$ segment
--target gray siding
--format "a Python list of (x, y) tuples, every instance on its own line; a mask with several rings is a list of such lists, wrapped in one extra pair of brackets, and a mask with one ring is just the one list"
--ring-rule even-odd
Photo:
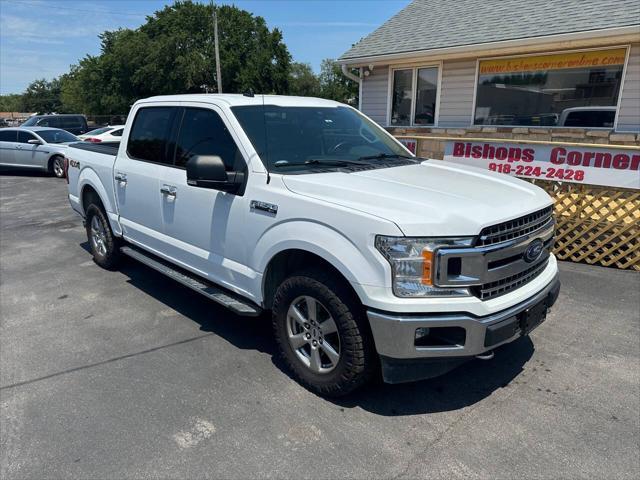
[(464, 60), (460, 61), (444, 61), (443, 66), (440, 99), (440, 105), (438, 127), (469, 127), (472, 123), (472, 116), (474, 85), (475, 81), (476, 64), (476, 60)]
[(622, 91), (622, 95), (617, 123), (616, 131), (627, 131), (640, 132), (640, 44), (632, 44), (630, 52)]
[(375, 66), (373, 72), (368, 76), (363, 78), (362, 89), (361, 111), (373, 120), (382, 125), (386, 125), (387, 117), (388, 85), (388, 79), (389, 71), (388, 66)]

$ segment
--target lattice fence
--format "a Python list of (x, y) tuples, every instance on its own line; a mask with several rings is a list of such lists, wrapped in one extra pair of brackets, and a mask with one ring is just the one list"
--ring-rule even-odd
[(640, 271), (640, 191), (606, 187), (534, 180), (533, 182), (548, 192), (555, 200), (555, 213), (557, 224), (555, 254), (560, 259)]

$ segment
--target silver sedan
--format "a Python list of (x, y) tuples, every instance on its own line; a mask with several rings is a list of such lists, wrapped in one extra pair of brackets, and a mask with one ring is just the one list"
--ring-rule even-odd
[(0, 128), (0, 166), (8, 167), (29, 168), (43, 170), (60, 178), (64, 176), (64, 156), (69, 144), (80, 141), (77, 137), (61, 129), (42, 127), (19, 127), (15, 128)]

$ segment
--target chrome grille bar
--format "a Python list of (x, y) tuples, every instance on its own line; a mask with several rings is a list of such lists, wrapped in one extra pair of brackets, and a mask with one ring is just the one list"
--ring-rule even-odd
[(487, 300), (507, 293), (515, 289), (528, 283), (544, 271), (548, 263), (548, 257), (546, 260), (535, 265), (515, 275), (493, 282), (485, 284), (472, 288), (473, 293), (482, 300)]
[(543, 227), (552, 222), (553, 207), (550, 206), (527, 215), (495, 225), (484, 228), (480, 233), (477, 246), (485, 246), (503, 242), (505, 241), (517, 239)]

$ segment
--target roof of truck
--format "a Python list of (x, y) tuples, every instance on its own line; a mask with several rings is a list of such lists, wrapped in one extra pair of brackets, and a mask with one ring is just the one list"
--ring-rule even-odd
[(312, 97), (287, 96), (279, 95), (268, 95), (256, 94), (252, 96), (241, 94), (184, 94), (178, 95), (157, 96), (139, 100), (135, 103), (176, 102), (194, 102), (218, 104), (225, 104), (232, 107), (235, 106), (260, 105), (264, 104), (280, 106), (314, 106), (329, 107), (344, 106), (344, 104), (330, 100)]

